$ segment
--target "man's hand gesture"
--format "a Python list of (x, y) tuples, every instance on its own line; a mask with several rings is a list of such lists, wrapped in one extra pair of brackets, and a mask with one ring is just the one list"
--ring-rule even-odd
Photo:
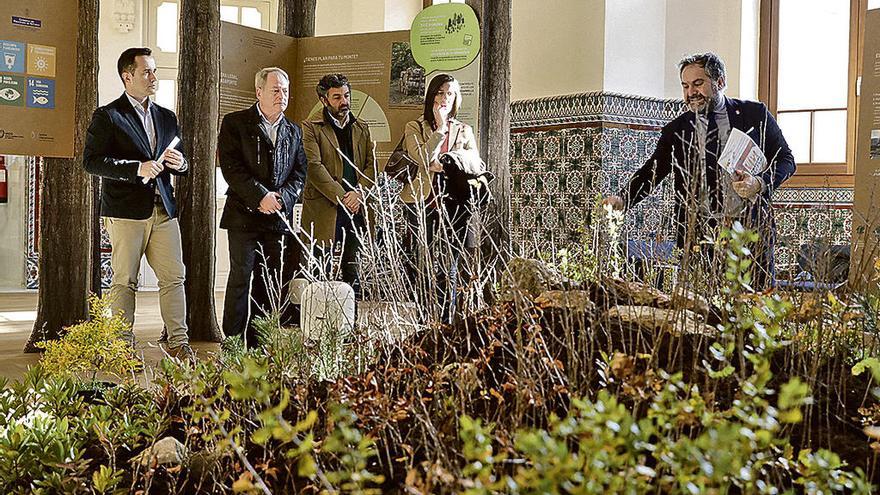
[(258, 209), (261, 213), (268, 214), (273, 214), (278, 211), (282, 210), (281, 196), (277, 192), (273, 192), (269, 191), (260, 202)]
[(154, 179), (158, 175), (164, 170), (164, 166), (159, 162), (150, 160), (152, 161), (141, 162), (137, 172), (137, 176), (147, 179), (143, 182), (145, 182), (150, 179)]
[(180, 170), (184, 163), (184, 158), (181, 152), (174, 148), (170, 148), (165, 150), (159, 160), (160, 163), (164, 163), (164, 165), (173, 170)]
[(744, 199), (752, 200), (762, 191), (763, 187), (761, 181), (756, 177), (746, 172), (738, 170), (734, 172), (732, 186), (735, 192)]
[(341, 200), (342, 204), (351, 212), (356, 215), (359, 211), (362, 203), (362, 198), (360, 193), (356, 191), (350, 191), (345, 194)]

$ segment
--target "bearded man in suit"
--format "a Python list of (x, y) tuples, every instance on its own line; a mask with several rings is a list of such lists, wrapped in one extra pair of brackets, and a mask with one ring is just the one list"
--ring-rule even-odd
[[(630, 208), (652, 193), (665, 178), (672, 173), (675, 205), (676, 241), (679, 248), (690, 248), (705, 243), (710, 257), (714, 257), (713, 245), (721, 228), (728, 227), (737, 221), (759, 233), (757, 245), (749, 246), (754, 257), (753, 288), (773, 286), (775, 274), (773, 251), (775, 239), (775, 225), (771, 202), (772, 193), (795, 173), (796, 167), (792, 153), (777, 123), (763, 103), (726, 97), (723, 93), (726, 86), (726, 73), (723, 61), (712, 52), (686, 56), (678, 64), (683, 94), (688, 110), (663, 127), (656, 149), (643, 166), (637, 170), (618, 194), (605, 198), (604, 203), (621, 210)], [(731, 129), (737, 129), (748, 135), (760, 148), (766, 160), (764, 168), (757, 171), (737, 170), (730, 174), (717, 161), (731, 134)]]

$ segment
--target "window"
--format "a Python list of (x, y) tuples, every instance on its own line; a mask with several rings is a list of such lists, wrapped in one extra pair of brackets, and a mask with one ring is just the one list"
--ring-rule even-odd
[[(177, 83), (179, 39), (179, 0), (147, 0), (147, 17), (146, 24), (148, 28), (147, 43), (153, 50), (153, 56), (156, 61), (159, 84), (155, 100), (160, 105), (175, 111), (178, 91)], [(269, 30), (271, 9), (270, 0), (221, 0), (220, 15), (222, 20), (260, 29)], [(216, 189), (218, 197), (224, 197), (227, 186), (218, 167), (216, 174)]]
[(255, 2), (227, 2), (221, 2), (221, 20), (259, 29), (268, 29), (268, 2), (264, 9), (251, 5)]
[[(147, 24), (148, 28), (147, 43), (153, 50), (153, 56), (157, 64), (160, 86), (157, 102), (172, 109), (176, 108), (177, 94), (176, 81), (178, 64), (179, 34), (178, 24), (179, 16), (179, 0), (147, 0)], [(222, 20), (269, 31), (271, 7), (270, 0), (221, 0), (220, 14)]]
[(788, 183), (792, 185), (851, 185), (857, 105), (856, 83), (860, 67), (859, 38), (867, 0), (770, 0), (761, 2), (761, 48), (759, 97), (775, 115), (798, 164), (798, 174)]

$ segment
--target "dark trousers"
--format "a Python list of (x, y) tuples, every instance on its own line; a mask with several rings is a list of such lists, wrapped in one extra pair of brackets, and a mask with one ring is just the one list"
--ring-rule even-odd
[(340, 260), (340, 279), (351, 286), (354, 291), (356, 300), (362, 300), (362, 294), (359, 273), (359, 258), (360, 242), (359, 235), (363, 235), (364, 224), (362, 215), (355, 215), (351, 218), (343, 206), (339, 206), (337, 211), (334, 241), (332, 247), (320, 246), (315, 247), (315, 258), (323, 262), (322, 269), (327, 276), (331, 273), (333, 259), (338, 256)]
[(405, 204), (404, 209), (407, 226), (407, 234), (404, 245), (407, 276), (414, 288), (413, 293), (420, 299), (427, 300), (431, 297), (424, 289), (431, 286), (430, 280), (426, 280), (425, 274), (435, 273), (437, 301), (441, 309), (441, 322), (451, 323), (455, 315), (458, 302), (458, 279), (463, 254), (472, 242), (468, 227), (472, 212), (465, 208), (447, 200), (442, 210), (437, 208), (426, 208), (423, 219), (418, 204)]
[(247, 347), (254, 347), (258, 344), (255, 330), (252, 324), (253, 318), (263, 316), (271, 312), (273, 301), (276, 306), (287, 299), (287, 287), (291, 278), (293, 265), (285, 258), (282, 274), (282, 252), (286, 258), (288, 254), (282, 247), (289, 249), (289, 240), (282, 234), (263, 232), (252, 232), (228, 230), (230, 269), (224, 302), (223, 327), (224, 334), (228, 336), (244, 334)]

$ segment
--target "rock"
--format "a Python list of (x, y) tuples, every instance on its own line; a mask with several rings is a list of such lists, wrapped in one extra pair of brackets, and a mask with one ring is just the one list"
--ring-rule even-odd
[(609, 277), (602, 280), (602, 286), (611, 299), (617, 301), (617, 304), (624, 304), (638, 306), (669, 307), (672, 301), (671, 297), (658, 289), (640, 282), (621, 280), (623, 279)]
[(550, 290), (542, 292), (535, 300), (535, 304), (544, 309), (549, 308), (568, 310), (577, 313), (582, 313), (591, 314), (595, 312), (596, 308), (595, 304), (591, 300), (589, 291), (583, 290)]
[(665, 309), (685, 309), (693, 312), (703, 317), (717, 313), (717, 308), (713, 308), (706, 297), (681, 287), (676, 287), (671, 296), (656, 288), (643, 283), (618, 279), (606, 278), (603, 282), (603, 289), (613, 304), (644, 306), (650, 306)]
[(674, 288), (669, 308), (683, 308), (701, 315), (708, 315), (711, 309), (708, 299), (700, 295), (681, 287)]
[(173, 437), (164, 437), (156, 442), (153, 446), (146, 449), (132, 459), (132, 463), (138, 463), (144, 467), (149, 467), (155, 465), (182, 465), (187, 457), (187, 451), (186, 446)]
[(359, 301), (357, 307), (358, 311), (357, 322), (359, 329), (370, 337), (376, 337), (384, 343), (392, 343), (400, 341), (426, 327), (422, 322), (424, 318), (417, 304), (412, 302), (398, 301)]
[(541, 261), (527, 258), (513, 258), (508, 264), (500, 283), (499, 292), (501, 300), (510, 301), (523, 296), (531, 300), (537, 297), (545, 291), (563, 289), (565, 285), (565, 279)]
[(713, 328), (705, 324), (697, 314), (689, 310), (679, 309), (657, 308), (648, 306), (630, 305), (620, 305), (610, 308), (605, 314), (605, 320), (624, 325), (632, 325), (648, 331), (664, 331), (678, 335), (689, 334), (713, 335), (717, 333)]

